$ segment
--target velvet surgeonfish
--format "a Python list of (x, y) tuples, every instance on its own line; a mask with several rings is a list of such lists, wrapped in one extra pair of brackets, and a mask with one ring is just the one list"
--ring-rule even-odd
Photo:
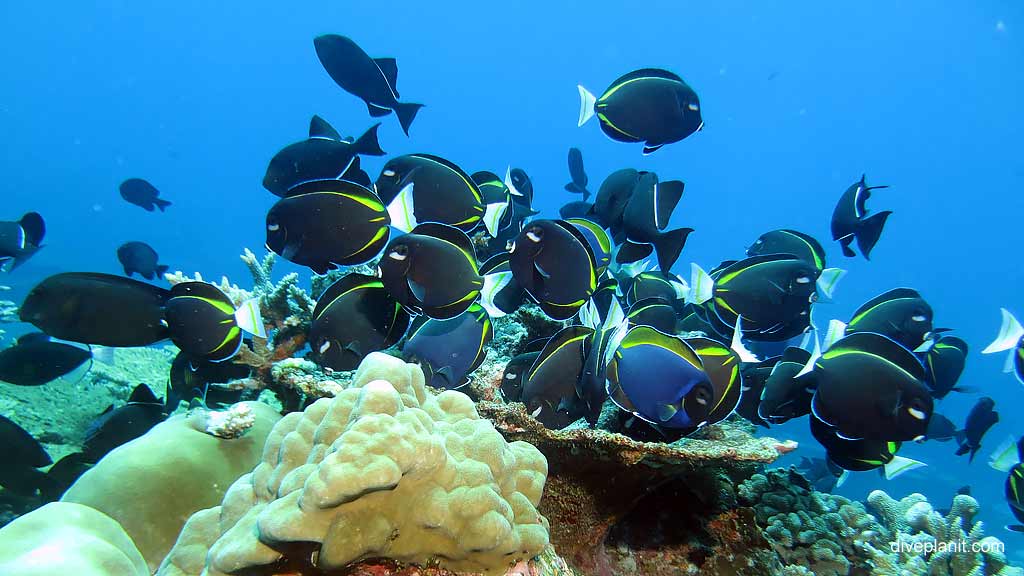
[(693, 89), (676, 74), (662, 69), (641, 69), (626, 74), (614, 81), (600, 97), (596, 97), (582, 86), (578, 86), (581, 101), (578, 125), (581, 126), (596, 114), (599, 118), (602, 131), (613, 140), (621, 142), (644, 142), (643, 154), (650, 154), (666, 144), (677, 142), (702, 129), (703, 125), (699, 99)]
[(882, 211), (869, 216), (866, 201), (871, 197), (871, 190), (886, 188), (888, 186), (867, 186), (864, 175), (861, 179), (847, 188), (839, 200), (832, 215), (831, 228), (833, 240), (840, 242), (844, 256), (853, 257), (857, 254), (849, 246), (855, 240), (862, 255), (867, 259), (879, 239), (887, 219), (893, 211)]
[(13, 270), (25, 262), (42, 247), (42, 243), (46, 230), (44, 221), (41, 215), (35, 212), (27, 212), (19, 221), (0, 221), (0, 270)]
[(410, 323), (409, 314), (387, 291), (379, 278), (356, 273), (349, 273), (326, 289), (319, 297), (314, 310), (309, 335), (310, 346), (318, 363), (338, 371), (355, 370), (366, 355), (372, 352), (387, 349), (395, 344), (405, 335)]
[(846, 273), (844, 269), (826, 267), (826, 256), (822, 245), (814, 237), (795, 230), (779, 229), (762, 234), (747, 250), (746, 254), (750, 257), (768, 254), (791, 254), (813, 265), (819, 272), (819, 278), (816, 284), (820, 295), (827, 299), (831, 299), (836, 285)]
[(810, 414), (814, 389), (797, 377), (811, 358), (811, 352), (797, 347), (788, 347), (772, 370), (764, 385), (758, 408), (758, 416), (773, 424), (781, 424), (791, 419)]
[(996, 339), (983, 350), (982, 354), (988, 354), (1009, 351), (1003, 370), (1005, 373), (1014, 372), (1019, 382), (1024, 383), (1024, 328), (1016, 318), (1006, 308), (1001, 309), (1002, 317), (1002, 324)]
[(885, 335), (911, 350), (917, 350), (928, 341), (934, 339), (937, 331), (933, 329), (933, 309), (921, 296), (917, 291), (909, 288), (896, 288), (879, 295), (866, 302), (855, 311), (850, 321), (844, 326), (836, 326), (846, 335), (861, 332), (871, 332)]
[(319, 60), (330, 77), (343, 89), (361, 99), (366, 103), (370, 116), (375, 117), (385, 116), (395, 111), (403, 131), (408, 135), (410, 126), (422, 104), (398, 102), (399, 94), (397, 87), (398, 66), (395, 58), (371, 58), (353, 41), (345, 36), (330, 34), (316, 37), (313, 42)]
[(86, 432), (82, 450), (83, 460), (90, 463), (95, 463), (112, 450), (144, 434), (167, 417), (164, 402), (157, 397), (147, 385), (139, 384), (132, 392), (126, 404), (118, 407), (111, 405), (92, 422)]
[(164, 316), (164, 306), (170, 296), (169, 290), (120, 276), (96, 273), (71, 272), (54, 275), (45, 279), (30, 291), (20, 309), (21, 320), (32, 324), (50, 336), (58, 339), (87, 344), (120, 347), (146, 346), (168, 338), (169, 333)]
[(572, 224), (566, 221), (536, 220), (530, 222), (518, 236), (510, 250), (510, 267), (515, 279), (549, 317), (556, 320), (564, 320), (572, 317), (586, 303), (597, 288), (597, 273), (595, 257), (585, 236)]
[(468, 383), (468, 376), (482, 364), (486, 357), (486, 348), (492, 339), (494, 330), (487, 312), (478, 304), (473, 304), (464, 312), (454, 318), (439, 320), (423, 316), (416, 319), (402, 348), (402, 357), (409, 362), (418, 364), (422, 367), (427, 385), (443, 389), (457, 389)]
[(950, 392), (969, 392), (974, 390), (970, 387), (958, 385), (958, 381), (964, 370), (968, 353), (968, 344), (960, 338), (953, 336), (943, 335), (921, 356), (927, 373), (927, 383), (931, 389), (933, 397), (939, 399), (943, 398)]
[(903, 441), (924, 439), (933, 409), (933, 399), (924, 381), (926, 376), (923, 366), (912, 352), (892, 339), (877, 333), (865, 332), (845, 336), (816, 358), (812, 356), (813, 368), (798, 379), (809, 387), (816, 386), (811, 406), (814, 416), (832, 427), (840, 437), (853, 440), (867, 438), (878, 440)]
[(0, 381), (22, 386), (39, 386), (71, 373), (92, 360), (92, 354), (90, 350), (64, 343), (52, 341), (47, 335), (36, 332), (19, 337), (16, 344), (0, 351)]
[(230, 298), (214, 285), (204, 282), (183, 282), (173, 286), (165, 308), (165, 314), (171, 340), (184, 352), (193, 358), (213, 362), (221, 362), (232, 358), (242, 347), (244, 332), (266, 339), (266, 333), (261, 316), (258, 299), (254, 298), (240, 304), (237, 308)]
[(707, 424), (714, 424), (723, 420), (735, 410), (739, 403), (742, 394), (743, 381), (740, 358), (738, 353), (720, 342), (704, 337), (693, 337), (683, 339), (689, 347), (693, 349), (700, 359), (703, 369), (707, 375), (714, 391), (714, 399), (707, 420)]
[(853, 440), (847, 439), (838, 434), (837, 430), (812, 415), (810, 419), (810, 429), (813, 436), (825, 449), (829, 460), (844, 470), (858, 472), (879, 469), (886, 479), (892, 479), (906, 472), (926, 465), (921, 462), (896, 455), (902, 444), (898, 441), (868, 438)]
[(289, 196), (281, 199), (271, 208), (266, 217), (266, 247), (271, 251), (294, 263), (308, 267), (319, 275), (339, 266), (350, 266), (365, 263), (374, 258), (388, 242), (391, 222), (387, 210), (374, 192), (356, 183), (340, 180), (320, 180), (301, 184), (290, 190)]
[(378, 265), (380, 277), (384, 287), (395, 300), (413, 314), (423, 314), (431, 318), (442, 320), (456, 317), (470, 308), (485, 288), (485, 280), (480, 274), (471, 240), (459, 229), (442, 224), (426, 223), (418, 226), (409, 233), (393, 238), (386, 248)]
[(355, 182), (369, 188), (372, 184), (360, 166), (359, 155), (380, 156), (386, 154), (380, 147), (377, 134), (379, 123), (372, 126), (362, 135), (353, 141), (343, 140), (331, 125), (318, 116), (313, 116), (310, 123), (308, 139), (288, 145), (276, 153), (270, 161), (263, 180), (263, 187), (281, 198), (290, 195), (290, 190), (301, 183), (318, 180), (341, 179)]
[(37, 490), (44, 489), (47, 483), (45, 474), (37, 469), (50, 465), (53, 461), (42, 445), (27, 431), (6, 417), (0, 415), (0, 440), (4, 448), (4, 464), (0, 468), (0, 486), (14, 493), (28, 497), (34, 496)]

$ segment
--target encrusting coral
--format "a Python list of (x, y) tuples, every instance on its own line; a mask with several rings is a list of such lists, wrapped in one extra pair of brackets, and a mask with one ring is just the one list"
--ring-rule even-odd
[(527, 560), (542, 552), (548, 544), (548, 523), (537, 511), (547, 472), (547, 462), (538, 450), (526, 442), (506, 442), (490, 422), (479, 417), (470, 398), (459, 392), (445, 391), (435, 396), (425, 388), (420, 368), (384, 354), (372, 353), (363, 360), (352, 384), (334, 398), (317, 400), (304, 411), (288, 414), (271, 430), (260, 465), (231, 485), (220, 507), (199, 512), (191, 519), (158, 573), (162, 575), (223, 575), (254, 567), (274, 566), (277, 572), (341, 568), (365, 558), (383, 557), (421, 564), (437, 563), (448, 569), (500, 574), (520, 560)]

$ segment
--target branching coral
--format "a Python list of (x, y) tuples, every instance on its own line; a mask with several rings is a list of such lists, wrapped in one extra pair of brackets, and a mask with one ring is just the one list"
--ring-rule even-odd
[(298, 571), (313, 564), (318, 568), (337, 569), (364, 558), (387, 557), (405, 562), (438, 562), (448, 568), (501, 574), (516, 561), (537, 556), (548, 543), (548, 522), (536, 511), (547, 472), (546, 460), (534, 447), (524, 442), (506, 443), (490, 422), (478, 416), (471, 400), (459, 392), (447, 391), (435, 396), (426, 390), (420, 368), (379, 352), (364, 358), (352, 385), (332, 399), (320, 399), (305, 410), (287, 415), (269, 435), (261, 464), (232, 485), (219, 508), (195, 514), (158, 573), (165, 575), (195, 574), (205, 565), (203, 575), (216, 576), (270, 564)]

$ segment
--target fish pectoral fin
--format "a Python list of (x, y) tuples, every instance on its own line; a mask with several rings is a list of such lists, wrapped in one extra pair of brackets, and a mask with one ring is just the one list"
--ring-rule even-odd
[(418, 302), (423, 303), (426, 292), (426, 288), (421, 284), (417, 282), (410, 277), (407, 277), (407, 284), (411, 294), (416, 298)]
[(658, 417), (661, 422), (666, 422), (672, 419), (678, 411), (678, 408), (674, 405), (665, 403), (667, 404), (661, 404), (657, 407)]
[(654, 145), (646, 144), (643, 148), (642, 154), (645, 156), (651, 154), (656, 151), (660, 149), (664, 144), (658, 144)]

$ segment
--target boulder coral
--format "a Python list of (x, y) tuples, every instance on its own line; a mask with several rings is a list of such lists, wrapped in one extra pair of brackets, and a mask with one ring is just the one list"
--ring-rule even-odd
[(490, 422), (479, 417), (471, 400), (461, 392), (445, 391), (435, 396), (425, 388), (421, 369), (388, 355), (373, 352), (364, 359), (351, 385), (333, 398), (320, 399), (301, 412), (288, 414), (270, 431), (260, 464), (232, 485), (220, 506), (193, 515), (157, 574), (165, 576), (217, 576), (262, 568), (278, 573), (339, 569), (366, 558), (386, 557), (403, 562), (439, 565), (452, 570), (500, 574), (518, 561), (527, 560), (542, 552), (548, 544), (548, 521), (537, 512), (547, 473), (547, 462), (538, 450), (526, 442), (506, 442)]

